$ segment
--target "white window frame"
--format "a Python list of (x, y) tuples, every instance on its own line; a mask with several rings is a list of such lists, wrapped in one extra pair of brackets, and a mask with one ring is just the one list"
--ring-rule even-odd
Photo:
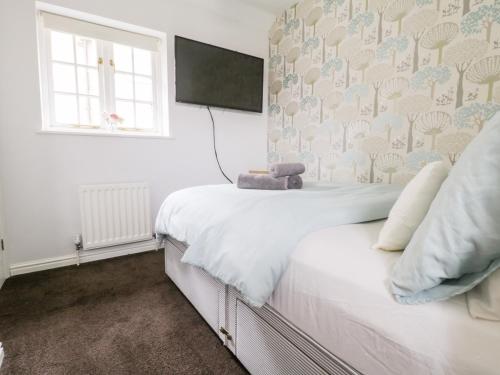
[[(94, 15), (58, 6), (36, 1), (36, 10), (41, 98), (42, 114), (42, 128), (40, 133), (120, 136), (172, 138), (169, 126), (167, 68), (167, 39), (165, 33)], [(51, 52), (50, 39), (51, 30), (44, 27), (39, 16), (41, 11), (49, 12), (55, 14), (114, 28), (157, 38), (159, 42), (158, 52), (153, 52), (153, 66), (152, 74), (153, 86), (154, 130), (112, 128), (105, 125), (103, 119), (99, 128), (83, 126), (74, 124), (59, 124), (55, 123), (54, 107)], [(106, 110), (112, 114), (115, 110), (114, 81), (114, 66), (107, 66), (112, 58), (113, 42), (101, 41), (97, 40), (99, 54), (103, 59), (103, 65), (98, 67), (101, 112)], [(74, 66), (78, 66), (76, 60)], [(106, 83), (103, 88), (102, 82)], [(137, 76), (134, 71), (133, 76)]]

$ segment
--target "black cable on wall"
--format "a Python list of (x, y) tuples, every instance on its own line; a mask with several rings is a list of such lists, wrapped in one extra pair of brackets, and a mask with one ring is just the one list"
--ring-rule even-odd
[(219, 162), (217, 150), (216, 145), (216, 139), (215, 124), (213, 116), (211, 110), (209, 106), (207, 106), (207, 109), (210, 115), (212, 124), (213, 142), (213, 147), (216, 160), (220, 171), (227, 181), (228, 181), (232, 184), (233, 182), (226, 174), (221, 166), (220, 162)]

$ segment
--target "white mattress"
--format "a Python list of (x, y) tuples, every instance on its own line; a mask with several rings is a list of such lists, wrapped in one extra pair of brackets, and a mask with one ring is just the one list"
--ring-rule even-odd
[(325, 348), (344, 360), (365, 375), (388, 374), (464, 374), (500, 374), (500, 323), (473, 319), (469, 316), (464, 295), (444, 302), (413, 306), (401, 305), (394, 301), (389, 293), (387, 279), (391, 265), (401, 254), (371, 249), (384, 221), (347, 225), (315, 232), (302, 240), (292, 257), (288, 268), (268, 303), (292, 323), (305, 332)]

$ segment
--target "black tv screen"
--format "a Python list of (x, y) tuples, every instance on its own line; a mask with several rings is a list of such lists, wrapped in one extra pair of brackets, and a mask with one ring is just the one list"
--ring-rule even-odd
[(263, 59), (181, 37), (175, 36), (176, 101), (180, 102), (257, 112), (262, 112), (263, 90)]

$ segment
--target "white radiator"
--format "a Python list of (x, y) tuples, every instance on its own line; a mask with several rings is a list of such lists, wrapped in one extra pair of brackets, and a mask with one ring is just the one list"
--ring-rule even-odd
[(82, 245), (84, 250), (99, 248), (152, 239), (152, 233), (149, 186), (144, 183), (127, 183), (124, 184), (86, 185), (79, 188), (82, 233)]

